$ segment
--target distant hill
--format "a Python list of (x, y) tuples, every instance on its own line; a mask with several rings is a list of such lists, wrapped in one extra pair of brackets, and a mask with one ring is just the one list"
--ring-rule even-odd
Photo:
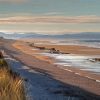
[(100, 39), (100, 33), (98, 32), (91, 32), (77, 33), (76, 33), (71, 34), (73, 33), (69, 34), (64, 33), (66, 34), (54, 35), (50, 35), (46, 34), (45, 36), (45, 34), (33, 33), (27, 33), (19, 34), (21, 33), (8, 34), (1, 32), (0, 33), (0, 37), (3, 37), (9, 39), (15, 39), (28, 38), (32, 38), (30, 39), (35, 38), (45, 38), (58, 39)]

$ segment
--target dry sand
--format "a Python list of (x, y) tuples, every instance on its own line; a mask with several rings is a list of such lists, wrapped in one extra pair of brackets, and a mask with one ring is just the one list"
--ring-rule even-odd
[(76, 54), (85, 55), (100, 55), (100, 49), (99, 48), (95, 48), (83, 46), (73, 45), (45, 45), (41, 44), (43, 45), (39, 45), (37, 46), (42, 46), (48, 48), (56, 48), (56, 49), (66, 53)]
[[(24, 42), (35, 43), (42, 43), (39, 45), (40, 44), (36, 44), (36, 46), (42, 46), (48, 48), (55, 48), (63, 52), (68, 53), (76, 54), (85, 55), (100, 55), (100, 48), (96, 48), (84, 46), (78, 45), (56, 45), (52, 44), (54, 45), (50, 44), (50, 41), (55, 41), (53, 40), (45, 39), (47, 40), (39, 39), (24, 39), (19, 41), (23, 42), (24, 40)], [(45, 44), (46, 42), (47, 44), (48, 45)]]
[(27, 54), (33, 55), (38, 59), (52, 63), (53, 60), (46, 56), (39, 55), (38, 53), (42, 53), (43, 52), (39, 50), (29, 46), (29, 45), (26, 44), (28, 43), (18, 41), (12, 45), (14, 46), (14, 47), (18, 49)]

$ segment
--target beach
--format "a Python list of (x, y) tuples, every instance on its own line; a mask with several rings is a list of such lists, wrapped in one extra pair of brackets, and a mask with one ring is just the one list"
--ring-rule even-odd
[[(39, 45), (39, 41), (37, 45), (35, 42), (35, 46), (40, 47), (46, 48), (44, 49), (46, 50), (42, 50), (35, 48), (37, 47), (32, 46), (34, 47), (31, 46), (27, 43), (23, 42), (23, 44), (20, 44), (20, 42), (16, 42), (18, 43), (13, 44), (14, 47), (19, 49), (28, 54), (32, 55), (41, 60), (46, 61), (53, 64), (70, 67), (68, 66), (74, 66), (73, 69), (81, 69), (82, 72), (90, 71), (89, 73), (93, 71), (97, 73), (95, 74), (99, 74), (100, 73), (99, 69), (100, 71), (99, 66), (100, 66), (99, 62), (95, 62), (94, 60), (94, 62), (91, 60), (96, 58), (99, 59), (100, 57), (100, 50), (99, 48), (95, 48), (83, 46), (75, 45), (51, 45), (53, 44), (48, 45), (44, 45), (44, 41), (43, 44), (41, 41)], [(55, 48), (55, 50), (59, 50), (60, 51), (59, 54), (53, 53), (54, 54), (50, 53), (50, 49), (52, 48)], [(31, 44), (33, 43), (32, 41)], [(83, 70), (85, 71), (82, 71)]]
[[(54, 64), (55, 60), (50, 57), (44, 55), (38, 54), (44, 52), (43, 50), (39, 50), (29, 46), (30, 45), (25, 42), (19, 41), (16, 41), (12, 42), (7, 42), (3, 45), (4, 47), (5, 52), (12, 57), (16, 59), (22, 63), (26, 66), (27, 66), (33, 70), (34, 70), (43, 74), (47, 76), (45, 77), (50, 77), (54, 79), (55, 80), (60, 81), (62, 83), (66, 84), (66, 86), (69, 85), (74, 86), (74, 89), (79, 92), (80, 90), (81, 95), (85, 95), (87, 98), (87, 96), (92, 98), (96, 98), (96, 100), (99, 100), (100, 90), (100, 76), (99, 74), (95, 74), (91, 72), (87, 71), (80, 70), (79, 68), (74, 68), (74, 66), (67, 66), (66, 69), (62, 66), (60, 65), (56, 65)], [(94, 51), (91, 52), (98, 50), (97, 51), (99, 55), (99, 49), (90, 48)], [(87, 47), (86, 46), (84, 50), (89, 49), (91, 49)], [(87, 53), (85, 54), (83, 51), (82, 55), (86, 55)], [(83, 48), (85, 47), (81, 47), (79, 48)], [(74, 52), (69, 52), (72, 53)], [(75, 49), (74, 50), (75, 52)], [(91, 54), (92, 56), (92, 53)]]
[[(74, 54), (87, 55), (99, 55), (100, 53), (100, 49), (87, 47), (83, 46), (73, 46), (75, 45), (71, 46), (71, 45), (66, 46), (52, 45), (42, 45), (44, 44), (40, 45), (38, 43), (38, 46), (40, 46), (48, 48), (54, 48), (58, 49), (63, 52)], [(15, 47), (25, 53), (28, 54), (35, 56), (36, 58), (44, 61), (51, 64), (54, 62), (54, 59), (50, 59), (52, 58), (47, 56), (37, 54), (44, 51), (42, 51), (37, 49), (35, 49), (33, 48), (24, 43), (22, 44), (24, 45), (20, 45), (20, 42), (18, 42), (14, 44)], [(82, 76), (88, 76), (86, 77), (94, 80), (98, 80), (99, 82), (100, 78), (100, 75), (92, 73), (92, 72), (81, 70), (79, 70), (79, 68), (69, 66), (68, 65), (66, 70), (65, 68), (66, 72), (68, 68), (69, 72), (72, 72), (70, 71), (75, 72), (76, 72), (77, 76), (79, 74)], [(63, 67), (61, 67), (59, 68), (63, 69)], [(58, 66), (60, 66), (59, 64)]]

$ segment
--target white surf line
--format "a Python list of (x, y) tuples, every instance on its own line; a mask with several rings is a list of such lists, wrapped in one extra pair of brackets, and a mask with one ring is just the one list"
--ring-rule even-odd
[(75, 72), (71, 70), (69, 69), (65, 69), (60, 67), (61, 69), (66, 70), (73, 73), (74, 72), (74, 74), (76, 74), (80, 76), (82, 75), (79, 73), (75, 73)]
[(81, 76), (83, 76), (79, 73), (74, 73)]
[(79, 73), (75, 72), (71, 70), (62, 68), (60, 67), (62, 69), (66, 70), (70, 72), (74, 72), (74, 74), (85, 77), (86, 78), (93, 80), (99, 83), (100, 83), (100, 80), (97, 80), (93, 78), (88, 76), (84, 76)]
[(96, 80), (93, 78), (88, 76), (84, 76), (92, 80)]
[(100, 83), (100, 80), (96, 80), (96, 82)]
[(74, 71), (67, 69), (61, 68), (60, 66), (61, 69), (66, 70), (70, 72), (74, 72), (74, 74), (80, 75), (81, 77), (81, 74), (80, 73), (76, 73)]
[[(100, 80), (97, 80), (91, 77), (87, 76), (83, 76), (84, 77), (88, 78), (89, 79), (93, 80), (99, 83), (100, 83)], [(79, 73), (74, 73), (80, 76), (82, 76), (82, 75)]]
[(61, 68), (70, 72), (74, 72), (72, 70)]

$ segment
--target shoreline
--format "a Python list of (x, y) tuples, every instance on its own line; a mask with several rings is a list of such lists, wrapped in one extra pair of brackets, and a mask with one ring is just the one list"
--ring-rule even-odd
[[(89, 71), (85, 69), (84, 70), (84, 66), (82, 70), (80, 67), (76, 67), (72, 65), (71, 67), (71, 65), (65, 66), (57, 64), (54, 63), (57, 63), (57, 59), (54, 58), (54, 57), (47, 55), (41, 54), (44, 53), (45, 53), (45, 51), (37, 49), (36, 49), (33, 47), (31, 47), (25, 43), (21, 45), (22, 44), (18, 44), (21, 42), (15, 42), (17, 43), (13, 44), (14, 47), (20, 50), (25, 53), (37, 58), (37, 59), (47, 62), (51, 64), (55, 64), (56, 66), (60, 66), (60, 69), (62, 66), (63, 70), (66, 70), (68, 68), (70, 70), (77, 71), (75, 72), (79, 71), (78, 72), (83, 74), (84, 75), (83, 73), (85, 73), (87, 76), (89, 72), (90, 75), (88, 76), (89, 78), (92, 73), (94, 75), (92, 75), (94, 80), (95, 78), (96, 80), (96, 75), (97, 75), (97, 80), (100, 80), (100, 78), (98, 74), (95, 73), (97, 72), (95, 72)], [(94, 55), (83, 54), (84, 52), (80, 54), (76, 54), (74, 55), (83, 56), (95, 56), (95, 52), (91, 54), (93, 54)], [(84, 48), (82, 45), (81, 47), (79, 46), (77, 47), (82, 48), (87, 49), (85, 50), (90, 49), (91, 49), (91, 48), (86, 47)], [(73, 47), (78, 48), (75, 46), (70, 47), (73, 48)], [(53, 48), (51, 46), (48, 48)], [(72, 51), (69, 55), (73, 53)], [(88, 60), (89, 62), (89, 58), (87, 58)], [(93, 51), (94, 49), (94, 47), (93, 49), (92, 47)], [(99, 49), (95, 49), (96, 50), (97, 50)], [(66, 56), (68, 55), (67, 53)], [(47, 47), (46, 45), (45, 47)], [(77, 50), (76, 51), (77, 53)], [(88, 51), (87, 52), (88, 54)]]
[[(51, 57), (42, 55), (38, 55), (38, 53), (43, 53), (43, 51), (36, 49), (38, 50), (34, 49), (32, 50), (33, 47), (31, 47), (25, 44), (25, 43), (22, 45), (18, 44), (21, 42), (15, 42), (17, 43), (13, 44), (14, 47), (20, 50), (25, 53), (37, 58), (38, 59), (46, 62), (52, 64), (57, 61), (55, 60), (57, 59), (55, 59)], [(68, 71), (72, 73), (74, 73), (83, 77), (85, 77), (92, 80), (97, 81), (99, 84), (100, 80), (100, 75), (92, 72), (90, 71), (85, 70), (81, 70), (80, 68), (72, 66), (65, 66), (65, 67), (62, 65), (53, 65), (55, 66), (62, 69), (66, 71)], [(80, 54), (83, 55), (88, 55), (86, 54)], [(84, 48), (83, 45), (82, 48)], [(88, 57), (90, 55), (89, 53)], [(94, 55), (95, 54), (91, 55), (94, 56)]]
[(85, 46), (75, 45), (45, 45), (41, 44), (43, 45), (39, 45), (37, 46), (42, 46), (48, 48), (55, 48), (63, 52), (73, 54), (86, 55), (100, 55), (100, 48), (94, 48)]
[[(100, 88), (100, 83), (96, 82), (95, 81), (82, 76), (80, 76), (72, 72), (70, 72), (67, 70), (60, 69), (60, 68), (55, 65), (51, 64), (51, 63), (46, 61), (46, 62), (42, 60), (37, 59), (34, 55), (32, 57), (32, 53), (31, 51), (29, 55), (29, 52), (24, 48), (25, 51), (22, 53), (20, 55), (15, 53), (16, 54), (12, 53), (14, 54), (11, 53), (12, 55), (18, 59), (20, 59), (22, 63), (23, 63), (33, 69), (37, 69), (41, 71), (43, 70), (43, 73), (46, 73), (51, 76), (55, 79), (60, 81), (66, 84), (69, 84), (74, 86), (79, 87), (82, 89), (94, 94), (100, 95), (100, 91), (99, 86)], [(10, 44), (8, 42), (8, 46), (6, 43), (5, 48), (7, 48), (9, 50), (19, 52), (19, 51), (22, 52), (22, 51), (11, 46), (14, 43)], [(9, 53), (11, 52), (6, 51)], [(22, 45), (21, 46), (22, 48)]]

